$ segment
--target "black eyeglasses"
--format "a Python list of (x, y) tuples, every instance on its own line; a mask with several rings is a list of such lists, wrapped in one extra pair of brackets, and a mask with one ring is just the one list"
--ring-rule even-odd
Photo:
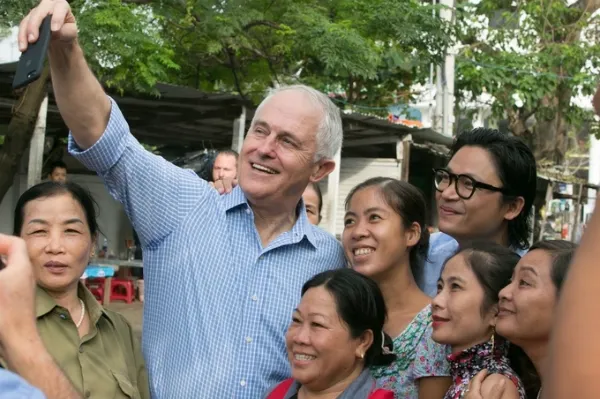
[(458, 175), (450, 172), (446, 169), (433, 169), (435, 187), (437, 191), (442, 192), (454, 182), (457, 195), (461, 198), (466, 200), (470, 199), (478, 188), (508, 194), (506, 189), (497, 187), (484, 183), (478, 181), (467, 175), (461, 174)]

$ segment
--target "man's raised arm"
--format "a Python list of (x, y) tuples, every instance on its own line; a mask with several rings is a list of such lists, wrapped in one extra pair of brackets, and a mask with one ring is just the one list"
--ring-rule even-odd
[(62, 117), (72, 133), (75, 140), (80, 147), (84, 149), (88, 148), (98, 141), (107, 126), (111, 105), (102, 87), (89, 68), (85, 60), (83, 52), (78, 43), (76, 21), (66, 0), (42, 0), (21, 22), (18, 38), (20, 51), (25, 51), (29, 43), (35, 42), (39, 35), (39, 29), (43, 19), (48, 15), (52, 15), (51, 25), (52, 35), (49, 52), (51, 74), (55, 98)]
[(127, 123), (116, 103), (109, 98), (87, 64), (82, 50), (77, 41), (77, 25), (69, 5), (66, 0), (43, 0), (22, 21), (19, 32), (19, 46), (23, 52), (28, 44), (37, 40), (41, 23), (45, 16), (52, 15), (51, 27), (53, 36), (50, 46), (49, 54), (54, 94), (62, 117), (71, 131), (69, 142), (69, 152), (83, 164), (101, 176), (113, 197), (122, 203), (143, 245), (154, 243), (166, 236), (181, 222), (191, 209), (210, 194), (216, 195), (206, 182), (202, 181), (191, 171), (181, 169), (144, 149), (131, 134)]

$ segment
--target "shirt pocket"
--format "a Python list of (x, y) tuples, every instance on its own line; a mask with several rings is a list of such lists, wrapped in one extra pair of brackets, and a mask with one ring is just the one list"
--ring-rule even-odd
[(114, 399), (141, 399), (140, 395), (139, 390), (136, 385), (132, 384), (130, 378), (123, 374), (113, 371), (111, 371), (116, 381), (118, 386)]

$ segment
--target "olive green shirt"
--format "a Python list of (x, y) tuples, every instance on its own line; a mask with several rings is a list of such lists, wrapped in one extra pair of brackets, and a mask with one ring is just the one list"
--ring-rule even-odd
[(138, 339), (134, 335), (131, 327), (127, 320), (120, 314), (104, 309), (87, 289), (80, 282), (78, 294), (83, 301), (90, 320), (89, 333), (82, 338), (79, 337), (77, 329), (67, 310), (57, 305), (51, 296), (38, 286), (36, 301), (37, 325), (42, 339), (49, 352), (77, 390), (83, 394), (85, 398), (110, 399), (134, 398), (139, 399), (150, 398), (148, 378)]

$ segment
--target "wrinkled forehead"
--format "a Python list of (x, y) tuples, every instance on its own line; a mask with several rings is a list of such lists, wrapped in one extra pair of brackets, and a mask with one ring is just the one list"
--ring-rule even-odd
[(265, 99), (259, 106), (253, 120), (253, 124), (260, 122), (266, 123), (272, 128), (285, 130), (293, 127), (297, 128), (304, 127), (311, 130), (315, 133), (323, 117), (324, 110), (320, 107), (316, 101), (312, 100), (308, 93), (296, 90), (284, 90), (273, 95)]
[(70, 220), (76, 218), (86, 221), (85, 212), (81, 204), (69, 193), (63, 193), (45, 197), (40, 197), (27, 202), (24, 207), (23, 212), (24, 220), (25, 224), (32, 220), (42, 220), (48, 223), (61, 223), (65, 220)]
[(549, 252), (543, 249), (535, 249), (523, 255), (517, 264), (515, 271), (523, 273), (529, 273), (538, 277), (544, 280), (551, 281), (551, 274), (554, 258)]

